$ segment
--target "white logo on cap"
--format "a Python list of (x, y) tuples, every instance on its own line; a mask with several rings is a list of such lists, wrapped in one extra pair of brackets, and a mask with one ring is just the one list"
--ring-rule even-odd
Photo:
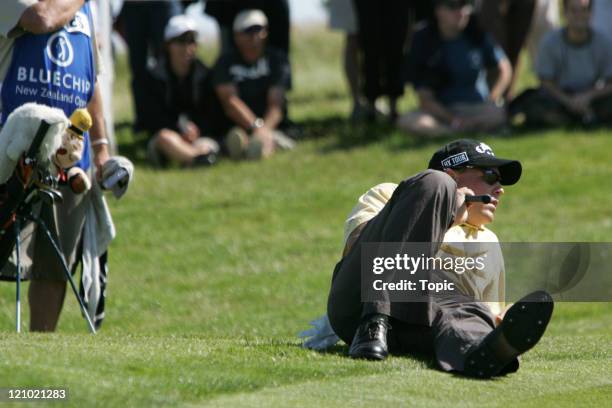
[(470, 162), (468, 156), (466, 152), (462, 152), (449, 157), (448, 157), (441, 162), (443, 168), (446, 168), (453, 167), (466, 162)]
[(61, 67), (66, 67), (72, 64), (74, 57), (74, 51), (68, 37), (65, 32), (60, 31), (50, 37), (47, 43), (46, 51), (47, 55), (52, 62)]
[(495, 156), (495, 154), (493, 152), (491, 147), (486, 144), (481, 142), (475, 149), (478, 153), (492, 155), (490, 156)]

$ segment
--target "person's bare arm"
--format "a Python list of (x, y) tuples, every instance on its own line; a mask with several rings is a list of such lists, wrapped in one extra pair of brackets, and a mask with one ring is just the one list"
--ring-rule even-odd
[(591, 89), (581, 93), (577, 94), (574, 99), (578, 98), (583, 99), (585, 103), (589, 105), (595, 99), (606, 96), (612, 94), (612, 80), (608, 80), (603, 84), (599, 84)]
[(103, 110), (102, 98), (97, 81), (94, 87), (94, 93), (87, 107), (88, 110), (92, 117), (93, 122), (89, 132), (90, 140), (94, 154), (94, 165), (96, 166), (98, 179), (100, 179), (102, 174), (102, 166), (109, 158), (109, 149)]
[(70, 21), (78, 10), (83, 6), (85, 0), (39, 0), (37, 3), (27, 8), (22, 15), (17, 25), (26, 31), (36, 34), (47, 33), (55, 31), (62, 27)]
[(235, 123), (239, 126), (247, 130), (249, 130), (257, 118), (250, 108), (249, 108), (239, 96), (236, 86), (232, 84), (220, 84), (215, 89), (226, 115)]
[(502, 99), (506, 91), (510, 85), (512, 78), (512, 67), (508, 59), (504, 58), (498, 62), (498, 76), (496, 81), (494, 85), (492, 86), (489, 98), (491, 101), (496, 103)]
[(455, 118), (453, 114), (440, 103), (436, 99), (432, 91), (426, 88), (422, 88), (417, 91), (417, 93), (419, 100), (419, 105), (421, 109), (425, 112), (430, 114), (447, 124), (451, 124)]
[(285, 95), (284, 94), (284, 89), (280, 87), (274, 87), (269, 90), (267, 98), (267, 109), (263, 119), (265, 126), (269, 129), (276, 129), (282, 120), (283, 114), (283, 107)]

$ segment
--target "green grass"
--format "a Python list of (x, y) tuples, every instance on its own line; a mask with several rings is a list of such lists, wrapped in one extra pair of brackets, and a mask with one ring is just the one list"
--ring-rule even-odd
[[(74, 298), (69, 293), (57, 335), (14, 334), (14, 285), (0, 284), (0, 387), (68, 386), (71, 406), (383, 406), (606, 406), (612, 396), (612, 305), (608, 303), (559, 303), (543, 342), (524, 357), (520, 372), (492, 381), (473, 381), (437, 371), (428, 357), (393, 357), (380, 364), (346, 359), (344, 345), (325, 355), (301, 349), (295, 334), (324, 311), (331, 272), (341, 250), (343, 221), (358, 195), (380, 181), (398, 181), (424, 168), (431, 154), (443, 141), (420, 141), (383, 125), (370, 128), (350, 128), (341, 118), (348, 113), (350, 104), (342, 81), (339, 52), (341, 39), (337, 34), (304, 32), (294, 36), (295, 87), (291, 112), (310, 137), (294, 151), (261, 163), (221, 163), (213, 169), (156, 171), (142, 164), (141, 137), (120, 129), (121, 151), (138, 160), (136, 181), (122, 201), (109, 198), (119, 235), (111, 247), (107, 318), (101, 331), (95, 336), (88, 335)], [(502, 156), (521, 158), (526, 169), (519, 185), (508, 188), (493, 228), (503, 241), (612, 241), (612, 209), (610, 135), (606, 131), (554, 130), (542, 133), (525, 133), (515, 137), (483, 137)], [(119, 62), (115, 111), (118, 123), (131, 120), (131, 109), (124, 60)], [(523, 84), (534, 80), (526, 74)]]

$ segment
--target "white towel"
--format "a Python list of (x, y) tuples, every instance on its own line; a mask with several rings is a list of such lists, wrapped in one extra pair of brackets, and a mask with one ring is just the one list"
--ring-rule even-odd
[(329, 321), (327, 314), (326, 314), (310, 322), (313, 328), (300, 332), (298, 336), (304, 340), (303, 347), (306, 348), (320, 351), (325, 350), (337, 344), (340, 340), (333, 330)]
[(121, 156), (113, 156), (102, 166), (102, 184), (104, 188), (112, 191), (113, 195), (117, 198), (121, 198), (126, 192), (130, 182), (133, 180), (134, 174), (134, 166), (130, 160)]
[(82, 262), (83, 267), (82, 271), (83, 299), (86, 305), (89, 316), (94, 322), (98, 320), (96, 314), (99, 301), (102, 296), (100, 282), (100, 266), (99, 257), (103, 255), (107, 250), (110, 243), (116, 234), (115, 228), (106, 202), (99, 185), (95, 182), (88, 195), (89, 200), (83, 232), (83, 247)]

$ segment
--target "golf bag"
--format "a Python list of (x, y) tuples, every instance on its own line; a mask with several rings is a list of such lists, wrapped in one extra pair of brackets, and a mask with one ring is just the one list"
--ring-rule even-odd
[(0, 269), (6, 264), (14, 248), (16, 239), (14, 225), (18, 211), (25, 210), (25, 206), (30, 206), (37, 189), (53, 188), (53, 177), (44, 170), (37, 167), (37, 153), (50, 125), (42, 120), (40, 126), (29, 149), (19, 160), (17, 166), (6, 183), (0, 185)]

